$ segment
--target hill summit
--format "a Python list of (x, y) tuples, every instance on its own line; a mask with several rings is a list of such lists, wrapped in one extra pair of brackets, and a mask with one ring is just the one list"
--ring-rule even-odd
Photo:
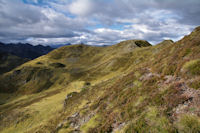
[(187, 132), (196, 133), (200, 132), (200, 81), (200, 31), (198, 26), (191, 34), (176, 42), (168, 40), (164, 41), (157, 45), (153, 46), (146, 41), (140, 40), (128, 40), (115, 45), (104, 47), (99, 47), (83, 45), (72, 45), (66, 46), (56, 49), (45, 55), (24, 64), (7, 73), (0, 76), (0, 98), (1, 102), (0, 109), (0, 132), (56, 132), (60, 133), (71, 132), (79, 132), (94, 133), (99, 132), (130, 133), (135, 132), (139, 133), (150, 132), (156, 133), (165, 132)]

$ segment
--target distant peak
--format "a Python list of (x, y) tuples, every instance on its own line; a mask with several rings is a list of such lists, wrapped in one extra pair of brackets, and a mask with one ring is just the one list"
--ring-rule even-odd
[(165, 40), (162, 42), (169, 42), (174, 43), (174, 41), (172, 40)]
[(148, 41), (142, 40), (136, 40), (135, 43), (138, 47), (145, 47), (152, 46)]
[(124, 46), (125, 45), (139, 47), (145, 47), (152, 46), (148, 41), (142, 40), (126, 40), (128, 41), (123, 41), (118, 44), (119, 45), (123, 45)]
[(167, 45), (175, 43), (171, 40), (164, 40), (160, 43), (156, 45)]

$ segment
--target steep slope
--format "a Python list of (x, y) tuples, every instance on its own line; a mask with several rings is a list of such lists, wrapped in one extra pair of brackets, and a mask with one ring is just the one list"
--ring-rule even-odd
[[(199, 61), (200, 57), (200, 27), (197, 27), (192, 33), (181, 40), (177, 42), (166, 41), (158, 45), (149, 47), (141, 47), (150, 45), (146, 42), (137, 40), (124, 42), (108, 47), (96, 47), (81, 45), (77, 45), (62, 47), (53, 51), (46, 55), (24, 64), (12, 71), (1, 76), (0, 79), (0, 87), (2, 97), (1, 98), (4, 102), (0, 107), (0, 123), (0, 132), (57, 132), (61, 133), (70, 132), (117, 132), (128, 133), (137, 132), (141, 133), (148, 132), (158, 133), (163, 132), (187, 132), (196, 133), (200, 132), (200, 82), (200, 75), (199, 71), (200, 65)], [(3, 84), (8, 82), (12, 84)], [(37, 93), (31, 94), (34, 92), (41, 92)], [(20, 96), (24, 93), (28, 94)]]
[(44, 46), (40, 45), (34, 46), (30, 44), (16, 43), (18, 44), (9, 43), (11, 44), (5, 44), (0, 42), (0, 52), (3, 53), (8, 53), (12, 55), (13, 55), (23, 58), (34, 59), (38, 57), (46, 54), (54, 49), (55, 48), (52, 48), (48, 46)]
[(0, 74), (2, 74), (9, 71), (26, 62), (30, 60), (28, 59), (24, 59), (7, 53), (0, 53)]

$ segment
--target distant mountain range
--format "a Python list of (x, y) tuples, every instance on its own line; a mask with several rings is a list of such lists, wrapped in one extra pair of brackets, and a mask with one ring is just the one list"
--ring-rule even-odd
[(65, 44), (54, 44), (50, 45), (50, 47), (55, 48), (57, 48), (65, 46), (71, 45), (71, 43), (67, 43)]
[(23, 43), (11, 43), (7, 44), (0, 42), (0, 53), (6, 53), (17, 56), (22, 58), (33, 59), (37, 58), (38, 57), (46, 54), (53, 50), (55, 49), (49, 46), (38, 45), (34, 46), (30, 44), (26, 43), (25, 44)]
[(53, 50), (55, 49), (49, 46), (44, 46), (40, 45), (34, 46), (30, 44), (26, 43), (11, 43), (7, 44), (0, 42), (0, 74), (2, 74), (7, 72), (28, 61), (29, 61), (38, 57), (46, 54)]

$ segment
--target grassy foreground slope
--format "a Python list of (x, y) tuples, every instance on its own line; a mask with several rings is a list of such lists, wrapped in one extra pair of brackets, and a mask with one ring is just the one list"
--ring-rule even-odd
[(5, 74), (0, 77), (0, 98), (1, 102), (0, 109), (0, 132), (10, 133), (11, 132), (26, 132), (30, 133), (35, 132), (56, 132), (60, 133), (73, 132), (113, 132), (142, 133), (146, 132), (159, 133), (177, 132), (184, 133), (196, 133), (200, 132), (200, 44), (200, 27), (197, 27), (190, 35), (186, 36), (181, 40), (177, 42), (165, 41), (156, 46), (152, 46), (146, 41), (132, 40), (119, 43), (119, 44), (107, 47), (95, 47), (83, 45), (76, 45), (63, 47), (55, 50), (46, 55), (26, 63), (10, 72)]

